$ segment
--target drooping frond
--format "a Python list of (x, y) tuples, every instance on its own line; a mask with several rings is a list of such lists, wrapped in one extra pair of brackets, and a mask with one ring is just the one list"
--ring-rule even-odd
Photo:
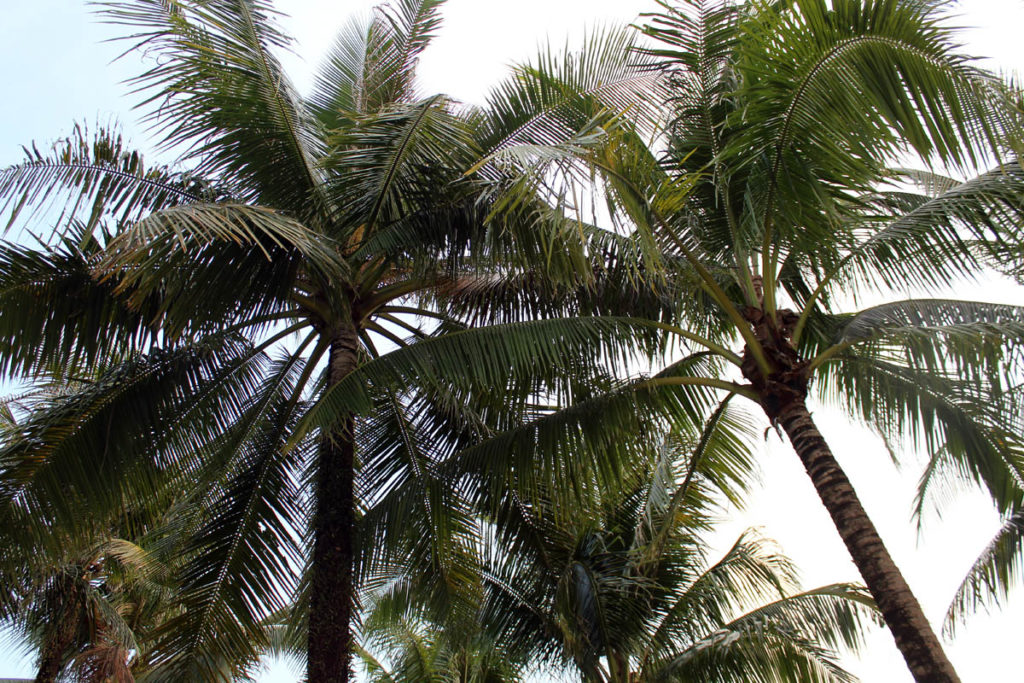
[[(250, 348), (233, 337), (167, 351), (155, 350), (146, 356), (135, 356), (114, 365), (65, 395), (42, 400), (12, 432), (5, 434), (0, 459), (0, 512), (9, 521), (4, 528), (21, 532), (47, 528), (46, 523), (59, 523), (61, 528), (74, 529), (81, 519), (81, 506), (88, 506), (99, 519), (130, 501), (157, 500), (164, 473), (188, 464), (195, 444), (190, 439), (202, 440), (217, 423), (219, 407), (230, 415), (230, 404), (254, 378), (248, 361)], [(187, 409), (196, 405), (216, 411), (208, 416), (200, 410), (190, 414)], [(182, 431), (169, 437), (164, 431), (172, 423)], [(32, 524), (15, 521), (27, 516), (37, 518)]]
[(908, 366), (940, 372), (955, 372), (959, 377), (976, 381), (980, 392), (987, 385), (989, 391), (1000, 392), (1004, 381), (1014, 383), (1016, 374), (1021, 367), (1017, 344), (1024, 336), (1024, 307), (958, 300), (913, 299), (884, 304), (853, 314), (846, 320), (837, 337), (835, 346), (822, 352), (822, 358), (846, 347), (857, 346), (861, 353), (879, 355), (904, 356)]
[(119, 292), (116, 283), (102, 278), (97, 271), (102, 254), (100, 243), (81, 226), (54, 246), (35, 249), (9, 244), (0, 245), (0, 304), (5, 312), (0, 323), (0, 340), (3, 350), (0, 368), (7, 377), (51, 372), (57, 374), (92, 370), (107, 354), (115, 356), (145, 349), (159, 339), (161, 298), (158, 294), (132, 299), (132, 292)]
[(955, 635), (957, 628), (966, 623), (979, 607), (1000, 606), (1007, 600), (1009, 592), (1019, 586), (1024, 576), (1024, 513), (1017, 511), (1005, 518), (1002, 525), (971, 567), (959, 586), (945, 616), (943, 627), (944, 634), (948, 637)]
[(278, 360), (252, 403), (222, 437), (209, 446), (214, 450), (223, 449), (231, 462), (221, 485), (212, 490), (199, 515), (203, 522), (181, 550), (188, 559), (181, 573), (180, 599), (184, 608), (181, 614), (167, 621), (159, 630), (152, 657), (154, 669), (150, 676), (156, 680), (180, 680), (184, 677), (206, 680), (232, 680), (255, 663), (266, 640), (264, 618), (283, 608), (294, 581), (295, 568), (301, 557), (298, 540), (304, 517), (298, 474), (307, 455), (306, 448), (284, 448), (295, 419), (294, 384), (302, 365), (295, 357)]
[(846, 683), (858, 680), (843, 668), (834, 652), (826, 648), (841, 645), (855, 649), (861, 644), (863, 623), (871, 620), (873, 603), (862, 588), (848, 585), (833, 585), (782, 598), (741, 616), (694, 643), (681, 653), (653, 664), (651, 681), (705, 681), (775, 683), (803, 681)]
[(964, 278), (974, 278), (989, 265), (1011, 269), (1015, 257), (1011, 245), (1020, 243), (1024, 201), (1024, 176), (1018, 163), (1010, 163), (966, 181), (942, 187), (943, 191), (935, 196), (911, 197), (912, 204), (899, 206), (881, 204), (884, 196), (866, 199), (879, 203), (861, 220), (879, 227), (866, 229), (865, 234), (832, 269), (827, 276), (832, 288), (846, 288), (865, 284), (876, 289), (905, 292), (908, 287), (935, 289)]
[[(910, 367), (898, 361), (847, 353), (822, 366), (818, 389), (826, 400), (839, 403), (852, 414), (880, 432), (893, 444), (905, 439), (922, 445), (934, 461), (927, 472), (978, 483), (990, 493), (1001, 509), (1009, 508), (1018, 497), (1023, 470), (1019, 438), (1007, 430), (997, 405), (990, 397), (978, 396), (974, 382), (961, 381), (948, 374)], [(920, 509), (926, 492), (923, 488), (917, 501)], [(934, 484), (927, 476), (921, 486)]]
[(222, 325), (256, 324), (295, 309), (295, 285), (300, 273), (312, 278), (340, 278), (348, 269), (329, 241), (286, 216), (272, 210), (242, 205), (197, 204), (178, 207), (151, 215), (115, 237), (97, 260), (95, 271), (101, 282), (106, 282), (134, 308), (151, 300), (152, 317), (160, 322), (161, 331), (171, 339)]
[(364, 511), (359, 523), (361, 541), (355, 572), (363, 584), (374, 573), (386, 576), (400, 575), (416, 585), (417, 599), (442, 614), (449, 611), (471, 611), (479, 600), (478, 561), (475, 556), (480, 543), (478, 522), (456, 483), (443, 477), (438, 468), (447, 450), (455, 447), (449, 425), (432, 412), (432, 403), (414, 395), (388, 392), (378, 399), (378, 410), (359, 427), (362, 463), (357, 483), (358, 492)]
[(744, 137), (750, 159), (770, 158), (764, 212), (779, 211), (779, 224), (807, 227), (815, 222), (789, 194), (806, 191), (796, 179), (812, 184), (823, 197), (834, 194), (827, 184), (834, 182), (846, 191), (860, 181), (876, 179), (878, 166), (907, 146), (921, 156), (962, 168), (977, 168), (988, 153), (999, 154), (1017, 126), (1014, 113), (1000, 83), (956, 52), (957, 46), (936, 3), (884, 1), (865, 5), (857, 0), (829, 3), (819, 0), (805, 0), (760, 13), (755, 24), (751, 21), (740, 64), (750, 83), (745, 116), (773, 129), (769, 138), (760, 130), (750, 130)]

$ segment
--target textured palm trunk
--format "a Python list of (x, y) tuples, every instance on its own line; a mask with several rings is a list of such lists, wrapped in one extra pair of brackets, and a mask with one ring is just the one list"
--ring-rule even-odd
[[(346, 683), (351, 680), (352, 618), (355, 602), (353, 582), (354, 488), (354, 419), (349, 416), (342, 419), (331, 432), (322, 438), (317, 462), (311, 593), (309, 618), (307, 675), (309, 683)], [(334, 386), (355, 369), (358, 358), (358, 338), (354, 326), (333, 330), (329, 355), (328, 386)]]
[(791, 310), (779, 310), (775, 317), (768, 316), (759, 308), (750, 307), (743, 311), (772, 369), (766, 377), (749, 348), (745, 349), (742, 370), (756, 392), (766, 415), (784, 429), (880, 611), (917, 683), (952, 683), (960, 680), (915, 597), (894, 562), (846, 476), (815, 424), (805, 403), (808, 387), (808, 366), (791, 342), (793, 330), (800, 317)]
[(61, 672), (66, 658), (74, 647), (78, 631), (79, 605), (79, 595), (78, 586), (74, 578), (68, 574), (62, 574), (52, 588), (51, 600), (60, 605), (57, 617), (51, 627), (40, 653), (39, 666), (35, 680), (36, 683), (54, 683)]
[(35, 683), (54, 683), (61, 671), (65, 652), (72, 644), (73, 638), (63, 643), (59, 643), (51, 641), (46, 644), (40, 657), (40, 662), (35, 681)]
[(861, 575), (879, 608), (910, 671), (918, 683), (948, 683), (960, 680), (914, 595), (894, 562), (846, 476), (816, 426), (803, 399), (786, 403), (777, 414), (777, 419), (792, 443)]

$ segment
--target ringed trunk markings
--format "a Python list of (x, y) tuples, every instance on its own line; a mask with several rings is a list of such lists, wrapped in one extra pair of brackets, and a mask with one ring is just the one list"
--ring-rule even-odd
[(819, 496), (881, 612), (910, 671), (918, 683), (959, 683), (959, 678), (913, 593), (892, 558), (856, 494), (853, 487), (817, 428), (803, 398), (784, 405), (777, 416), (812, 481)]
[[(347, 683), (352, 680), (351, 659), (353, 645), (351, 624), (355, 605), (353, 576), (355, 504), (354, 495), (354, 417), (350, 415), (341, 419), (331, 432), (322, 436), (315, 477), (316, 493), (315, 502), (311, 597), (310, 601), (307, 674), (309, 683)], [(355, 369), (358, 361), (358, 334), (353, 324), (333, 330), (330, 342), (328, 374), (328, 386), (334, 386)]]

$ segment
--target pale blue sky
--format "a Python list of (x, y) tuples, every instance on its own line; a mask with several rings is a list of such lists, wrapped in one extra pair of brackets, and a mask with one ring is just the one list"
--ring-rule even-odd
[[(36, 140), (41, 145), (69, 131), (73, 122), (118, 119), (144, 150), (150, 148), (135, 122), (122, 80), (138, 71), (137, 56), (110, 65), (119, 48), (99, 42), (112, 34), (94, 23), (80, 0), (6, 1), (0, 26), (0, 55), (6, 96), (0, 100), (0, 166), (21, 160), (20, 145)], [(941, 520), (931, 520), (920, 543), (908, 515), (919, 468), (910, 463), (898, 472), (889, 461), (882, 445), (870, 433), (847, 426), (842, 418), (822, 411), (818, 416), (838, 455), (930, 618), (938, 624), (957, 582), (994, 529), (997, 521), (980, 495), (963, 495)], [(650, 0), (448, 0), (445, 27), (422, 61), (421, 76), (425, 92), (446, 92), (462, 100), (480, 101), (488, 85), (498, 81), (509, 62), (530, 56), (545, 35), (560, 43), (568, 34), (578, 37), (585, 23), (615, 20), (627, 22), (656, 6)], [(751, 503), (747, 513), (729, 523), (722, 536), (731, 540), (747, 524), (762, 524), (802, 566), (807, 586), (856, 578), (843, 548), (788, 446), (769, 436), (764, 455), (766, 488)], [(992, 616), (978, 615), (948, 649), (966, 683), (1016, 679), (1018, 637), (1024, 625), (1024, 595), (1022, 591), (1005, 611)], [(964, 34), (969, 53), (994, 57), (993, 66), (1024, 71), (1024, 2), (1020, 0), (968, 0), (960, 3), (963, 26), (976, 27)], [(372, 6), (367, 0), (281, 0), (279, 8), (293, 16), (285, 24), (298, 39), (301, 57), (285, 61), (300, 88), (346, 15)], [(866, 657), (849, 665), (868, 682), (898, 683), (911, 680), (886, 631), (873, 634)], [(32, 676), (30, 662), (0, 649), (0, 676)], [(990, 283), (962, 296), (1020, 301), (1020, 292)], [(281, 666), (264, 679), (284, 683), (295, 677)]]

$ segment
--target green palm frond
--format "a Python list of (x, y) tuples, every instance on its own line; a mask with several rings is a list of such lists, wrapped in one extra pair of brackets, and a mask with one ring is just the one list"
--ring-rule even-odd
[[(738, 24), (743, 11), (730, 3), (688, 2), (678, 8), (666, 2), (658, 1), (666, 13), (643, 15), (648, 20), (641, 30), (658, 41), (655, 46), (641, 48), (643, 52), (659, 59), (658, 67), (664, 70), (670, 87), (668, 101), (672, 109), (671, 129), (675, 138), (685, 140), (685, 148), (678, 150), (680, 156), (693, 162), (691, 167), (711, 171), (715, 186), (701, 188), (712, 197), (701, 197), (694, 202), (730, 203), (730, 177), (720, 158), (723, 143), (721, 123), (733, 108), (732, 99), (729, 95), (736, 85), (732, 62), (739, 41)], [(707, 215), (708, 236), (720, 244), (740, 238), (740, 229), (735, 216), (726, 212), (725, 216)]]
[(849, 315), (838, 334), (835, 345), (824, 351), (812, 362), (812, 366), (845, 349), (856, 345), (860, 353), (867, 355), (904, 357), (907, 365), (913, 368), (952, 373), (976, 382), (980, 391), (988, 384), (991, 391), (1000, 391), (1004, 382), (1011, 382), (1022, 363), (1016, 352), (1016, 344), (1024, 334), (1024, 308), (1007, 305), (954, 300), (914, 299), (884, 304)]
[(418, 58), (440, 26), (440, 8), (444, 0), (398, 0), (378, 6), (371, 17), (350, 19), (338, 36), (326, 60), (319, 70), (310, 100), (314, 115), (328, 131), (337, 131), (350, 126), (363, 116), (374, 114), (391, 105), (410, 102), (417, 97), (415, 89), (415, 68)]
[(386, 92), (385, 96), (377, 96), (380, 102), (397, 102), (413, 95), (412, 77), (418, 57), (429, 44), (441, 23), (439, 10), (445, 0), (395, 0), (379, 7), (377, 11), (380, 36), (380, 50), (383, 54), (370, 53), (379, 72), (380, 83), (377, 87)]
[(455, 448), (448, 423), (431, 414), (433, 406), (430, 401), (389, 393), (379, 398), (380, 407), (360, 425), (363, 459), (357, 486), (364, 508), (359, 524), (361, 542), (355, 572), (364, 582), (373, 576), (400, 573), (408, 581), (416, 581), (419, 599), (441, 612), (469, 609), (479, 601), (477, 549), (481, 543), (479, 523), (457, 485), (445, 479), (438, 469), (447, 449)]
[(850, 288), (855, 283), (864, 283), (877, 289), (903, 291), (909, 286), (935, 288), (961, 279), (974, 277), (990, 264), (1009, 267), (1014, 257), (1008, 246), (1019, 243), (1024, 193), (1024, 176), (1018, 163), (1009, 163), (952, 187), (937, 196), (916, 198), (911, 207), (898, 207), (892, 218), (868, 219), (881, 225), (878, 229), (871, 230), (834, 266), (821, 285)]
[(3, 348), (2, 371), (6, 376), (29, 376), (34, 373), (87, 371), (96, 367), (103, 354), (119, 355), (144, 350), (159, 339), (159, 296), (137, 297), (132, 302), (130, 293), (118, 293), (115, 283), (101, 280), (96, 271), (101, 252), (99, 243), (81, 225), (54, 246), (36, 249), (10, 244), (0, 245), (0, 304), (5, 312), (0, 327)]
[[(192, 389), (220, 385), (208, 400), (230, 402), (253, 377), (246, 363), (240, 370), (234, 362), (245, 358), (250, 347), (229, 337), (216, 346), (212, 343), (134, 357), (115, 365), (71, 393), (44, 400), (10, 433), (3, 435), (1, 499), (4, 517), (14, 520), (37, 515), (39, 522), (17, 528), (30, 529), (59, 521), (62, 528), (73, 529), (81, 522), (81, 506), (86, 505), (99, 517), (122, 506), (126, 497), (143, 503), (151, 495), (156, 500), (163, 472), (192, 457), (195, 443), (221, 416), (193, 413), (190, 420), (180, 420), (198, 397)], [(164, 442), (163, 425), (177, 424), (182, 430), (176, 437)], [(94, 457), (82, 458), (84, 452)]]
[(275, 10), (264, 0), (221, 0), (210, 2), (148, 0), (134, 3), (108, 2), (99, 3), (105, 21), (137, 32), (128, 38), (144, 49), (167, 56), (132, 82), (146, 95), (141, 105), (156, 107), (146, 118), (166, 146), (187, 149), (182, 160), (194, 162), (194, 172), (202, 177), (230, 178), (236, 200), (276, 207), (304, 220), (329, 208), (321, 192), (323, 177), (316, 163), (324, 154), (323, 143), (315, 137), (310, 117), (281, 68), (273, 50), (287, 49), (291, 42), (274, 23)]
[(330, 271), (332, 250), (330, 243), (301, 224), (273, 209), (241, 204), (209, 204), (191, 203), (154, 212), (117, 234), (107, 247), (109, 259), (116, 264), (135, 264), (137, 253), (148, 254), (146, 249), (167, 236), (182, 250), (200, 248), (216, 240), (257, 247), (269, 260), (271, 248), (296, 250), (314, 266)]
[(908, 168), (896, 168), (895, 171), (897, 180), (910, 182), (913, 186), (921, 191), (927, 198), (936, 198), (955, 190), (961, 183), (956, 179), (933, 171)]
[[(752, 25), (743, 54), (745, 72), (756, 75), (746, 116), (770, 124), (776, 132), (765, 152), (772, 160), (769, 181), (777, 202), (770, 199), (766, 210), (795, 211), (798, 207), (781, 196), (796, 185), (778, 182), (783, 168), (790, 179), (800, 176), (813, 183), (808, 171), (852, 179), (864, 176), (871, 163), (880, 164), (906, 144), (924, 158), (934, 158), (956, 166), (976, 165), (990, 151), (1000, 152), (1017, 124), (999, 83), (956, 53), (956, 44), (941, 23), (941, 13), (932, 2), (876, 2), (870, 10), (853, 0), (830, 5), (820, 0), (809, 0), (762, 14), (756, 27)], [(804, 218), (791, 213), (780, 216), (789, 219)], [(791, 224), (807, 225), (803, 219)]]
[(752, 681), (759, 683), (783, 683), (801, 681), (828, 683), (851, 683), (857, 679), (843, 668), (831, 653), (807, 641), (801, 642), (790, 634), (776, 635), (763, 630), (750, 632), (723, 630), (694, 645), (692, 650), (660, 664), (658, 673), (650, 678), (655, 681), (713, 681), (725, 683), (736, 683)]
[[(264, 278), (276, 270), (282, 270), (281, 262), (301, 261), (306, 269), (322, 278), (336, 279), (347, 275), (347, 264), (339, 257), (330, 240), (275, 210), (239, 204), (188, 204), (155, 212), (116, 235), (106, 247), (96, 267), (99, 276), (117, 276), (119, 289), (132, 291), (136, 298), (157, 289), (180, 297), (183, 292), (174, 290), (184, 278), (201, 277), (203, 260), (224, 247), (244, 254), (238, 264), (262, 269)], [(260, 255), (267, 264), (252, 263)], [(284, 272), (290, 272), (295, 268), (285, 265)], [(243, 272), (231, 273), (241, 279)], [(267, 287), (257, 280), (256, 287)]]
[(162, 166), (148, 167), (140, 153), (130, 149), (115, 125), (101, 126), (91, 135), (87, 127), (76, 124), (70, 136), (55, 143), (51, 154), (43, 154), (34, 146), (26, 152), (27, 160), (0, 171), (0, 213), (10, 212), (7, 231), (19, 220), (27, 222), (46, 216), (49, 209), (62, 208), (55, 226), (78, 219), (91, 226), (104, 215), (112, 215), (119, 223), (137, 219), (149, 212), (180, 203), (219, 198), (222, 192), (195, 176)]
[(977, 396), (972, 382), (958, 382), (956, 378), (871, 357), (846, 354), (839, 362), (822, 366), (819, 390), (826, 400), (838, 402), (848, 411), (879, 431), (893, 444), (907, 438), (921, 445), (934, 461), (925, 473), (916, 505), (918, 511), (922, 508), (927, 490), (934, 483), (931, 476), (939, 474), (977, 483), (990, 493), (1000, 508), (1005, 509), (1017, 498), (1022, 474), (1019, 439), (1007, 431), (1000, 416), (987, 398)]
[(739, 539), (715, 564), (698, 574), (666, 612), (651, 640), (650, 649), (644, 659), (655, 657), (659, 651), (682, 638), (692, 641), (728, 622), (728, 617), (743, 606), (789, 594), (797, 584), (795, 568), (772, 544), (754, 534), (749, 533)]
[(339, 206), (343, 207), (338, 218), (352, 230), (362, 226), (360, 238), (369, 237), (377, 228), (390, 224), (435, 202), (438, 187), (458, 179), (460, 169), (452, 164), (452, 155), (468, 143), (468, 132), (463, 121), (453, 115), (446, 100), (439, 95), (422, 101), (399, 104), (362, 119), (337, 139), (339, 150), (331, 157), (331, 167), (339, 172), (330, 185)]
[[(260, 246), (229, 241), (217, 241), (183, 250), (174, 234), (165, 232), (160, 238), (145, 245), (124, 245), (126, 252), (107, 251), (95, 272), (103, 281), (109, 282), (130, 307), (136, 308), (146, 304), (161, 333), (170, 341), (193, 339), (218, 328), (263, 332), (275, 321), (301, 320), (294, 286), (303, 264), (303, 257), (294, 249), (280, 248), (268, 242)], [(338, 260), (325, 253), (320, 263), (336, 273)]]
[(388, 353), (366, 363), (325, 393), (304, 421), (304, 428), (317, 427), (321, 429), (330, 424), (343, 412), (364, 412), (372, 409), (364, 384), (369, 382), (378, 390), (402, 388), (411, 384), (413, 379), (422, 386), (491, 387), (506, 387), (511, 377), (518, 375), (532, 377), (542, 381), (601, 368), (608, 363), (625, 362), (634, 357), (639, 343), (641, 352), (656, 353), (660, 347), (661, 332), (649, 323), (625, 318), (593, 318), (589, 319), (556, 319), (494, 326), (443, 334)]
[(328, 131), (344, 129), (351, 125), (357, 117), (368, 112), (367, 72), (373, 65), (368, 65), (371, 18), (354, 16), (349, 18), (337, 35), (325, 59), (317, 71), (313, 88), (308, 100), (308, 105), (319, 123)]
[(1002, 525), (971, 567), (959, 586), (945, 616), (943, 627), (944, 634), (948, 637), (954, 636), (958, 627), (966, 622), (981, 607), (1000, 606), (1007, 600), (1009, 592), (1020, 584), (1024, 567), (1024, 513), (1017, 511), (1005, 518)]
[(285, 449), (285, 442), (296, 418), (291, 397), (300, 366), (295, 357), (276, 362), (259, 397), (217, 446), (233, 452), (233, 465), (220, 490), (212, 492), (213, 498), (203, 510), (206, 519), (183, 549), (190, 558), (181, 573), (182, 614), (165, 623), (155, 637), (152, 676), (158, 680), (196, 676), (206, 680), (220, 680), (224, 673), (210, 662), (231, 662), (233, 677), (254, 665), (265, 642), (264, 619), (285, 606), (285, 598), (294, 579), (294, 566), (301, 558), (297, 537), (305, 519), (296, 475), (308, 454), (303, 448)]
[(710, 415), (699, 434), (685, 434), (689, 421), (675, 424), (675, 431), (665, 442), (645, 498), (644, 527), (650, 527), (639, 534), (646, 546), (644, 552), (652, 559), (659, 558), (678, 527), (682, 515), (695, 530), (704, 526), (696, 511), (713, 507), (718, 496), (722, 496), (735, 506), (741, 507), (751, 479), (758, 468), (751, 458), (756, 430), (749, 418), (742, 411), (730, 406), (734, 395), (727, 395)]
[(662, 77), (631, 52), (635, 36), (628, 29), (612, 27), (591, 32), (585, 40), (585, 48), (577, 52), (557, 54), (549, 48), (541, 53), (535, 62), (518, 67), (514, 76), (492, 90), (483, 114), (486, 118), (481, 128), (480, 147), (487, 154), (506, 148), (524, 145), (542, 147), (555, 146), (572, 139), (591, 122), (613, 123), (617, 116), (624, 115), (640, 121), (652, 122), (658, 118), (657, 89)]

